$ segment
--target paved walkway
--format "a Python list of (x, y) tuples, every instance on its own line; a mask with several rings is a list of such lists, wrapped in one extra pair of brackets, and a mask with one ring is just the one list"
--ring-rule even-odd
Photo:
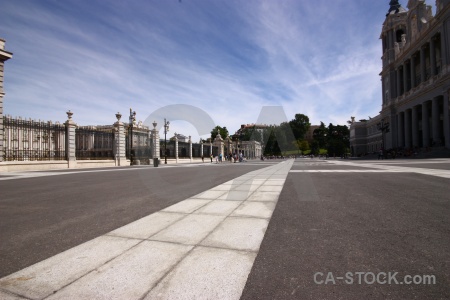
[(239, 299), (256, 256), (293, 160), (289, 160), (281, 163), (248, 173), (125, 226), (10, 275), (0, 279), (0, 299), (7, 299)]

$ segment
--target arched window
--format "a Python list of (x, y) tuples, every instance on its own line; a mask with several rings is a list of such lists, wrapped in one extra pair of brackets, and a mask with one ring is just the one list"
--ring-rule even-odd
[(406, 33), (405, 32), (403, 29), (400, 29), (396, 31), (396, 42), (401, 43), (402, 41), (402, 35)]

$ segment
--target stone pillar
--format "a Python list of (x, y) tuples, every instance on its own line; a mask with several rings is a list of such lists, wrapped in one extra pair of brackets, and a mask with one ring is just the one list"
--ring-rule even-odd
[(65, 123), (66, 129), (66, 159), (68, 162), (68, 168), (76, 168), (77, 163), (76, 160), (76, 155), (75, 150), (76, 152), (75, 139), (75, 130), (77, 126), (73, 120), (72, 121), (72, 117), (73, 113), (69, 110), (67, 113), (68, 117), (68, 119)]
[(432, 146), (436, 146), (440, 145), (440, 139), (441, 135), (440, 128), (440, 124), (439, 103), (439, 97), (435, 97), (432, 101), (432, 136), (433, 142)]
[(435, 45), (434, 38), (431, 38), (430, 45), (430, 57), (431, 77), (435, 75), (436, 75), (436, 62)]
[(425, 82), (426, 78), (426, 73), (425, 56), (425, 49), (426, 48), (422, 47), (420, 49), (420, 63), (421, 81), (422, 83)]
[(449, 93), (450, 91), (446, 91), (444, 92), (443, 103), (443, 113), (444, 133), (444, 141), (445, 145), (449, 150), (450, 148), (450, 116), (449, 97)]
[(418, 147), (419, 145), (419, 131), (418, 112), (418, 108), (417, 106), (413, 106), (412, 111), (412, 141), (413, 147)]
[(448, 49), (446, 49), (446, 45), (448, 44), (447, 39), (447, 34), (448, 28), (447, 30), (448, 22), (449, 21), (446, 21), (441, 23), (440, 35), (441, 47), (441, 72), (443, 72), (447, 67), (447, 61)]
[(154, 121), (152, 124), (154, 128), (151, 131), (150, 139), (151, 143), (152, 151), (152, 158), (160, 158), (160, 140), (159, 131), (156, 129), (157, 123)]
[(398, 147), (403, 147), (405, 146), (404, 135), (405, 135), (404, 128), (404, 112), (401, 112), (399, 113), (398, 114), (397, 120), (398, 124), (397, 128), (398, 130)]
[(174, 133), (175, 147), (175, 158), (177, 164), (178, 162), (178, 140), (176, 132)]
[(123, 166), (128, 165), (126, 158), (126, 151), (125, 134), (124, 125), (120, 120), (122, 115), (118, 112), (116, 115), (117, 120), (118, 121), (114, 123), (114, 146), (113, 148), (116, 166)]
[(430, 143), (430, 135), (429, 116), (428, 101), (426, 101), (422, 103), (422, 129), (423, 137), (422, 135), (423, 143), (423, 147), (427, 147), (431, 146)]
[(411, 133), (411, 109), (407, 109), (406, 111), (405, 109), (404, 115), (405, 123), (404, 121), (405, 129), (405, 147), (408, 148), (412, 148)]
[(3, 112), (3, 99), (5, 94), (4, 91), (3, 87), (4, 69), (4, 62), (11, 58), (12, 58), (12, 53), (8, 52), (4, 50), (5, 41), (2, 39), (0, 39), (0, 162), (4, 161), (3, 160), (3, 157), (5, 153), (4, 136), (4, 128), (3, 121), (4, 117)]
[(201, 147), (201, 151), (200, 156), (203, 157), (204, 157), (204, 149), (203, 140), (200, 140)]
[(190, 161), (191, 163), (193, 159), (193, 155), (192, 142), (191, 136), (189, 136), (189, 153)]
[(215, 146), (219, 147), (218, 148), (218, 155), (222, 154), (222, 157), (224, 157), (224, 143), (222, 138), (220, 134), (221, 133), (218, 133), (214, 141)]
[(397, 91), (396, 93), (396, 97), (398, 97), (402, 95), (401, 90), (401, 83), (400, 78), (401, 80), (400, 72), (400, 68), (397, 68), (396, 71), (396, 87)]
[(416, 83), (415, 85), (415, 55), (412, 55), (410, 61), (410, 71), (411, 85), (411, 89), (415, 87)]
[(407, 65), (405, 61), (403, 64), (403, 76), (404, 88), (404, 92), (407, 92), (408, 90), (407, 80), (408, 76), (407, 71)]

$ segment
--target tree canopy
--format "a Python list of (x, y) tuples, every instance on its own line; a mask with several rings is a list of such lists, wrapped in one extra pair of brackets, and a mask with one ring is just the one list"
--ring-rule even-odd
[(223, 138), (228, 137), (229, 133), (226, 127), (216, 126), (216, 127), (212, 129), (211, 134), (211, 138), (213, 141), (216, 137), (219, 132), (221, 136)]

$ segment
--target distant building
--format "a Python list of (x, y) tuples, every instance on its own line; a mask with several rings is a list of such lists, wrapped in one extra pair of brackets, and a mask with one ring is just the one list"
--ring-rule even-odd
[(4, 62), (12, 57), (12, 53), (8, 52), (9, 51), (4, 50), (5, 46), (5, 41), (2, 39), (0, 39), (0, 162), (3, 161), (4, 153), (4, 136), (3, 115), (3, 98), (5, 94), (3, 89), (4, 67)]
[(380, 38), (382, 42), (382, 70), (380, 74), (382, 83), (382, 107), (379, 115), (373, 118), (352, 123), (350, 127), (350, 143), (353, 156), (383, 149), (399, 148), (410, 149), (424, 147), (445, 147), (450, 148), (450, 118), (449, 103), (450, 81), (450, 0), (436, 0), (436, 13), (433, 17), (431, 5), (425, 5), (425, 0), (409, 0), (407, 6), (408, 10), (404, 9), (398, 2), (392, 0), (384, 22)]

